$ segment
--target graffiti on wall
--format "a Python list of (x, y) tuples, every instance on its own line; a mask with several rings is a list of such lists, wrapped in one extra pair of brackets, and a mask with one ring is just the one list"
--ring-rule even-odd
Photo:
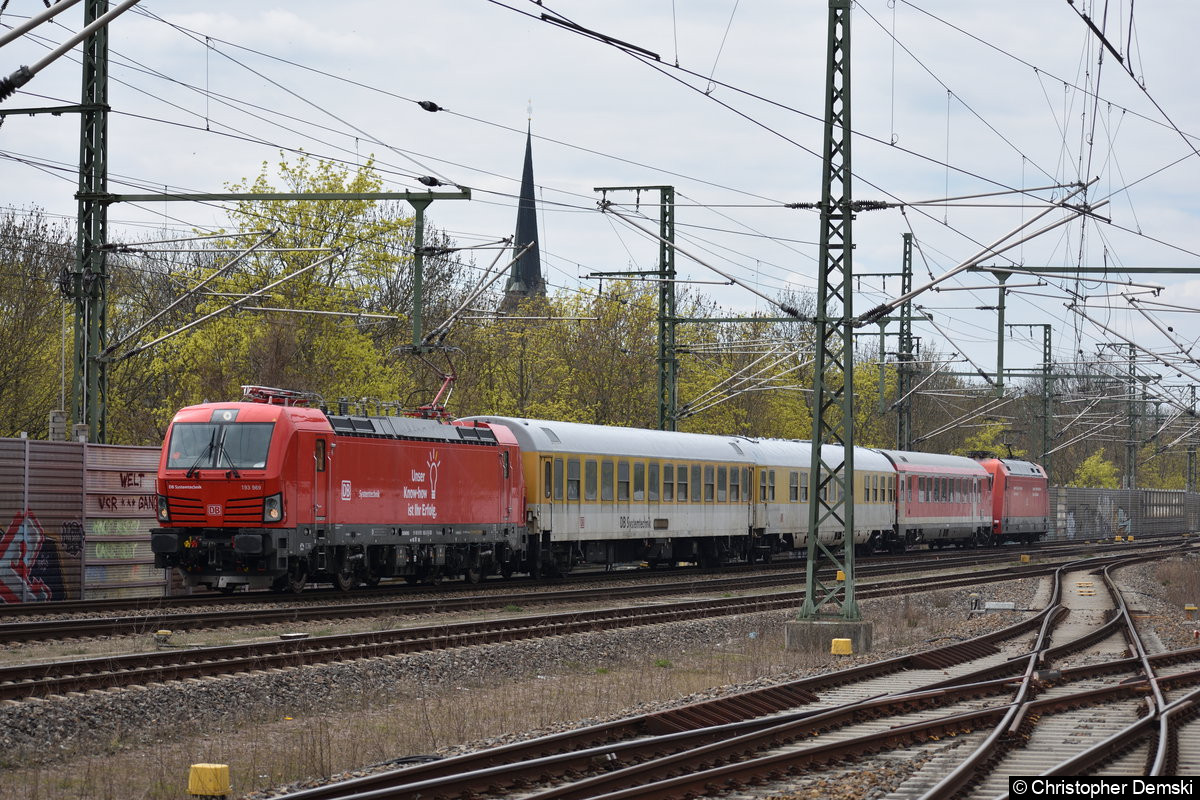
[(48, 536), (34, 513), (25, 511), (16, 514), (0, 538), (0, 602), (17, 603), (61, 599), (63, 580), (60, 548), (63, 542)]

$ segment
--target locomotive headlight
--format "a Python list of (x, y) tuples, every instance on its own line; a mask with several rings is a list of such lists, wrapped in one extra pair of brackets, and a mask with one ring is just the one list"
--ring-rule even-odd
[(157, 517), (160, 522), (169, 522), (170, 517), (168, 499), (165, 495), (159, 494), (157, 497)]
[(282, 493), (277, 493), (264, 499), (262, 518), (264, 523), (280, 522), (283, 518), (282, 507)]

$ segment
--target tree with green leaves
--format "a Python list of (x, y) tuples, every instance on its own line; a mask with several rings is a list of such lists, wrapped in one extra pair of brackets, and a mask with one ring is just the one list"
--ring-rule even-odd
[(1116, 464), (1104, 458), (1102, 449), (1096, 451), (1085, 459), (1076, 471), (1070, 482), (1072, 486), (1096, 488), (1119, 488), (1120, 483), (1119, 472)]
[(4, 344), (0, 357), (0, 436), (13, 437), (24, 431), (35, 437), (44, 438), (49, 412), (63, 405), (63, 393), (69, 393), (70, 353), (64, 349), (73, 312), (64, 303), (58, 289), (57, 279), (62, 271), (70, 269), (74, 259), (73, 234), (65, 225), (53, 223), (39, 210), (24, 212), (8, 210), (0, 214), (0, 339)]

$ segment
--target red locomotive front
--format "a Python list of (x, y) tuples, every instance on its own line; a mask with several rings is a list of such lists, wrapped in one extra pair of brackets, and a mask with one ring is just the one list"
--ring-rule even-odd
[(987, 458), (979, 461), (991, 476), (993, 531), (993, 542), (1013, 541), (1032, 542), (1044, 537), (1048, 529), (1049, 517), (1049, 491), (1047, 474), (1040, 465), (1027, 461), (1012, 459)]
[(235, 402), (196, 405), (179, 411), (167, 432), (158, 475), (158, 527), (150, 532), (157, 567), (178, 567), (188, 584), (231, 590), (239, 585), (299, 590), (310, 580), (329, 580), (343, 589), (391, 576), (414, 581), (461, 575), (476, 581), (489, 572), (513, 570), (524, 546), (523, 487), (516, 444), (508, 430), (473, 424), (451, 424), (405, 417), (332, 416), (319, 409), (265, 402)]

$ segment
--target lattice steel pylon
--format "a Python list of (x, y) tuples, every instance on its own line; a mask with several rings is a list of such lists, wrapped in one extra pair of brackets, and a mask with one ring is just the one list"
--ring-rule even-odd
[[(82, 67), (81, 128), (76, 256), (74, 269), (60, 278), (61, 290), (75, 302), (74, 364), (72, 386), (72, 403), (75, 423), (87, 423), (90, 442), (106, 442), (106, 404), (108, 384), (108, 361), (102, 356), (107, 344), (107, 255), (106, 251), (108, 204), (102, 198), (107, 192), (108, 35), (108, 27), (104, 24), (83, 42)], [(86, 0), (83, 25), (90, 24), (108, 11), (108, 0)]]
[[(825, 608), (840, 604), (840, 617), (848, 621), (862, 618), (855, 598), (854, 567), (854, 457), (852, 279), (851, 121), (850, 108), (850, 0), (830, 0), (821, 207), (821, 229), (815, 323), (816, 347), (814, 374), (811, 480), (814, 496), (810, 498), (807, 542), (806, 595), (799, 617), (806, 619), (835, 615)], [(840, 551), (819, 541), (818, 532), (824, 526), (843, 531)], [(829, 564), (844, 575), (843, 581), (822, 582), (821, 570)]]

